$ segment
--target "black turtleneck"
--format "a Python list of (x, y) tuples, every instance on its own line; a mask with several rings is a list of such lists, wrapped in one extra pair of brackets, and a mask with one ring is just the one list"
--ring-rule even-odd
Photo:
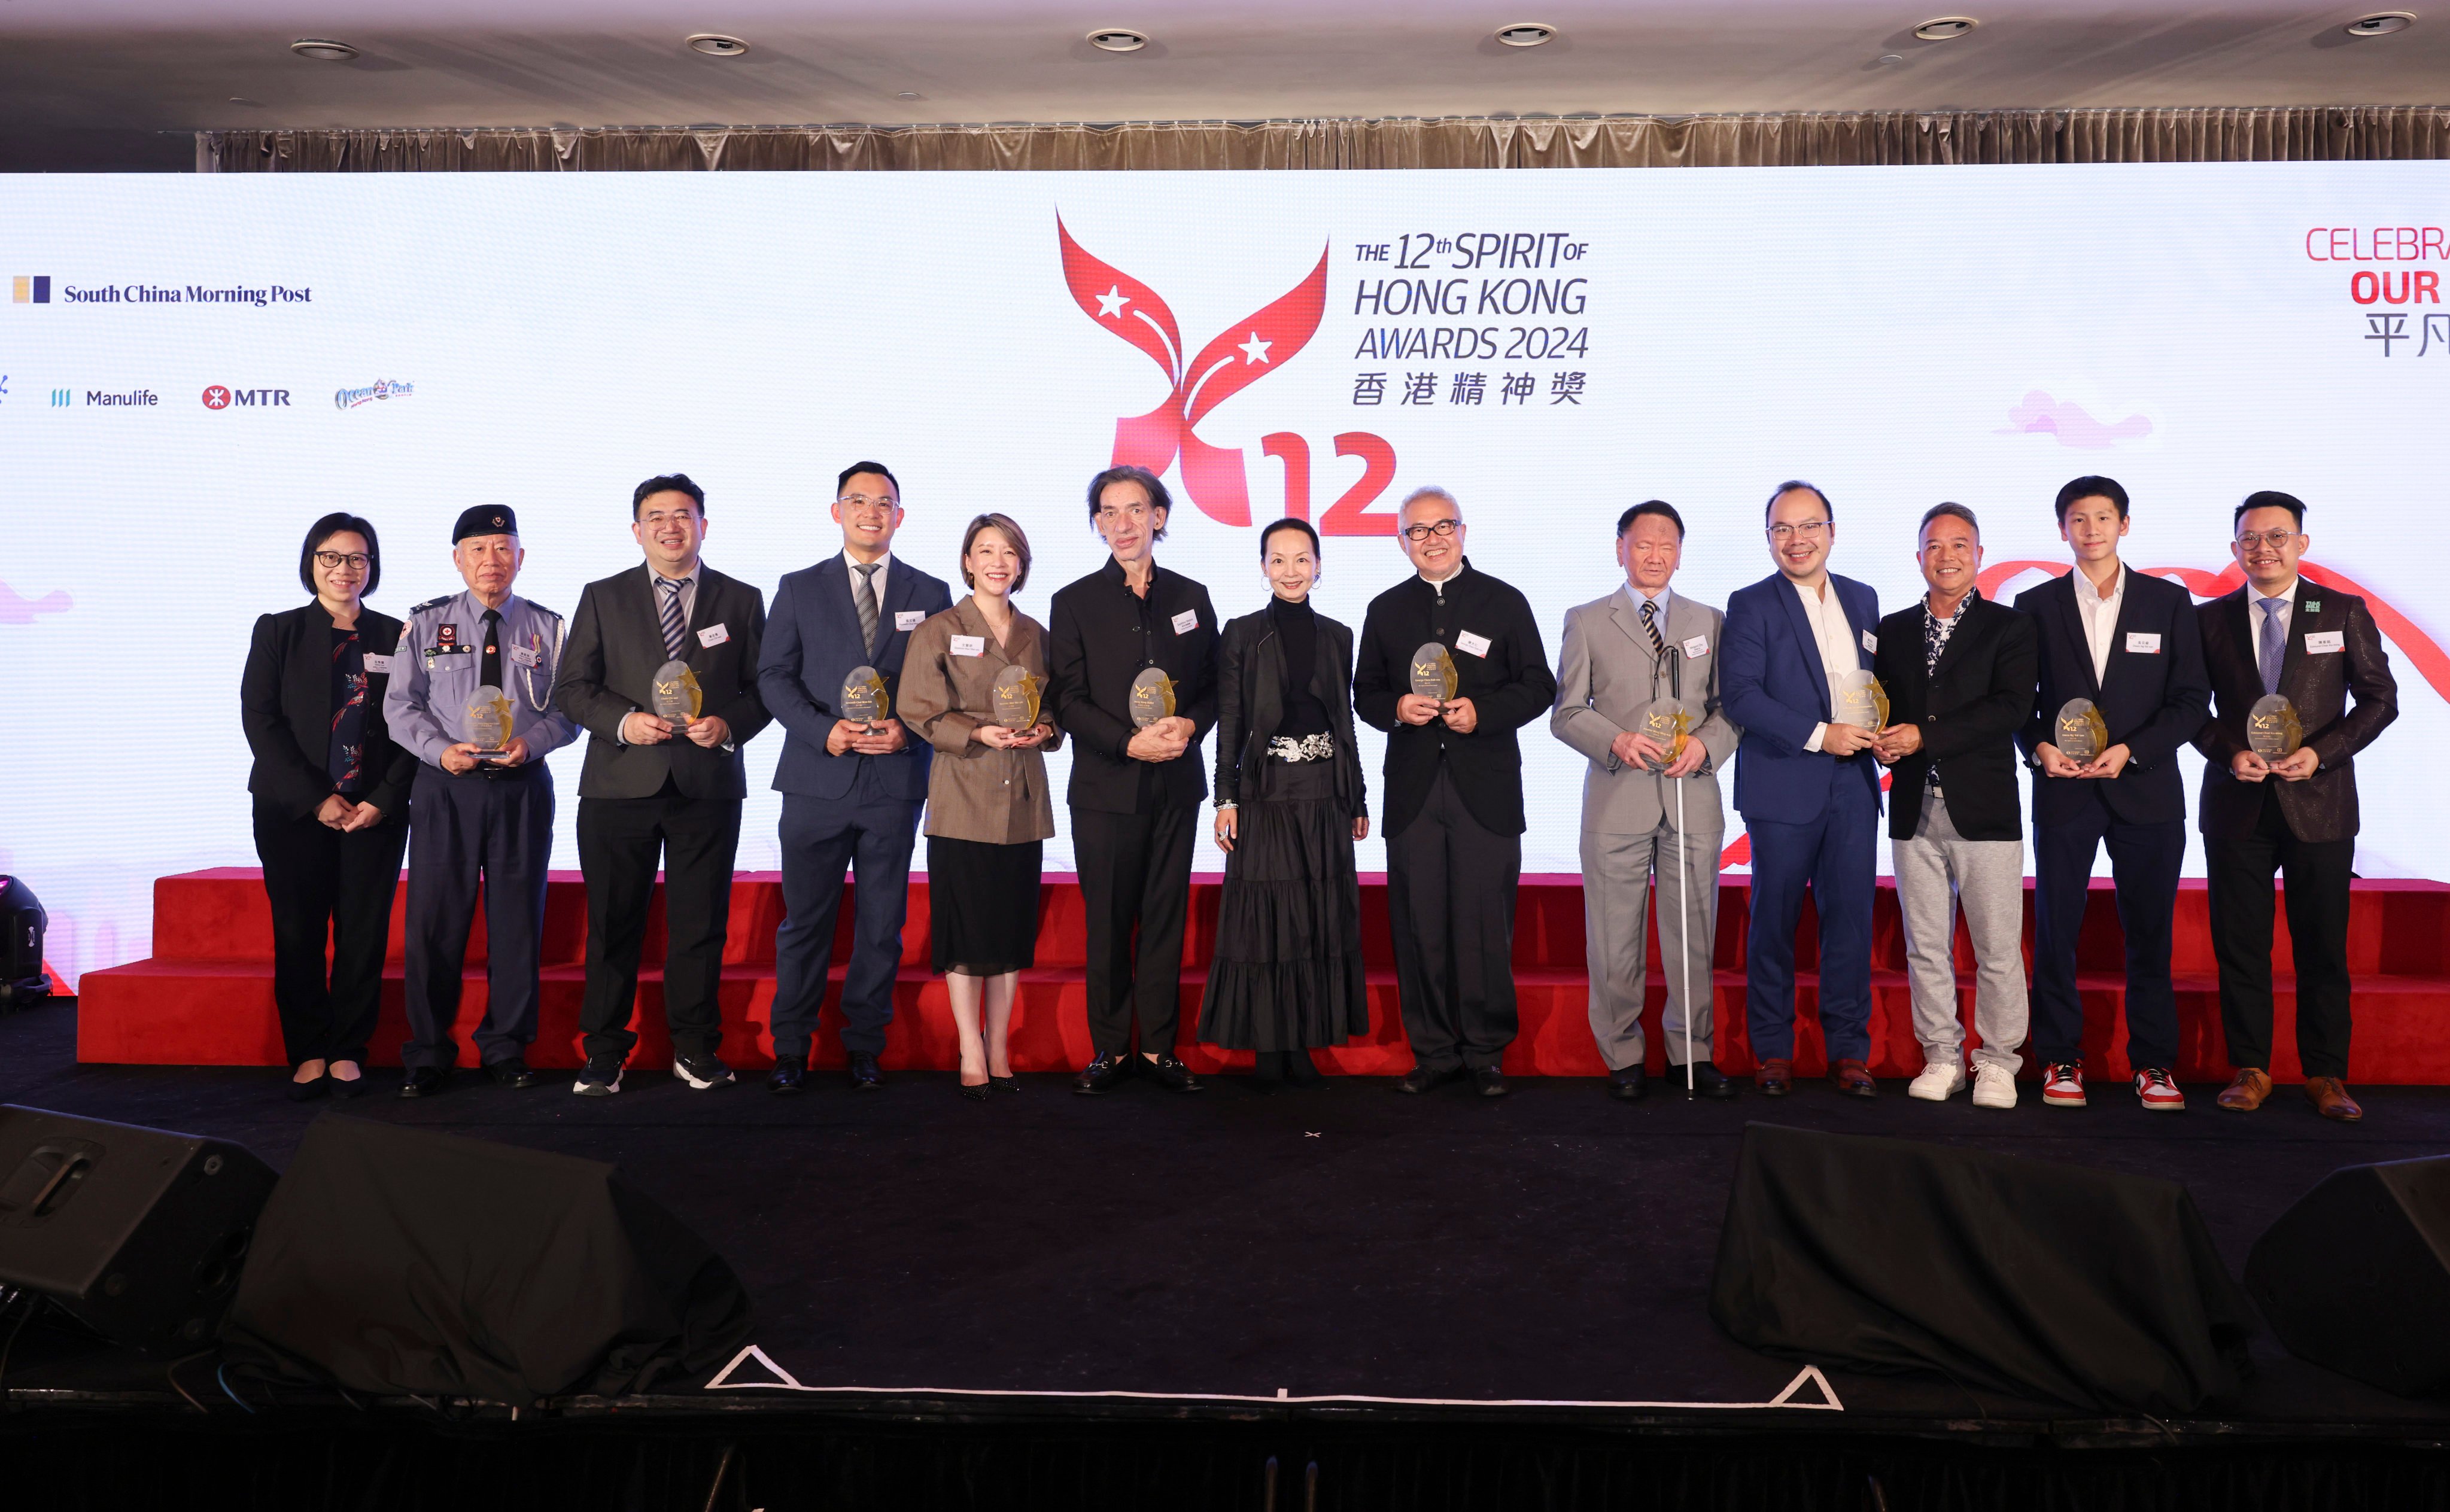
[(1282, 650), (1287, 678), (1282, 692), (1282, 717), (1275, 733), (1296, 739), (1332, 732), (1328, 709), (1313, 688), (1317, 639), (1316, 615), (1307, 600), (1295, 602), (1273, 596), (1268, 610)]

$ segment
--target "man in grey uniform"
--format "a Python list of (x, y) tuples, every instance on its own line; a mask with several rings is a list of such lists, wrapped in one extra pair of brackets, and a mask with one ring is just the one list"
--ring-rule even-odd
[[(1637, 1101), (1646, 1089), (1646, 1046), (1641, 1019), (1645, 996), (1646, 914), (1653, 874), (1662, 880), (1659, 925), (1667, 995), (1663, 1030), (1671, 1080), (1683, 1081), (1689, 1056), (1693, 1091), (1714, 1098), (1732, 1097), (1737, 1089), (1714, 1065), (1711, 972), (1723, 820), (1717, 770), (1730, 760), (1740, 735), (1719, 702), (1720, 611), (1670, 592), (1684, 533), (1680, 514), (1665, 501), (1648, 500), (1627, 509), (1618, 522), (1616, 555), (1627, 580), (1616, 592), (1567, 611), (1551, 733), (1586, 757), (1581, 844), (1584, 870), (1591, 1026), (1616, 1098)], [(1692, 722), (1683, 749), (1675, 752), (1643, 727), (1642, 712), (1655, 700), (1676, 699)]]
[[(479, 505), (462, 512), (453, 531), (453, 559), (468, 590), (418, 605), (408, 613), (383, 711), (393, 738), (420, 759), (413, 788), (405, 939), (405, 1008), (412, 1034), (402, 1049), (405, 1098), (441, 1091), (458, 1054), (452, 1034), (459, 1007), (465, 950), (481, 878), (487, 909), (487, 1013), (475, 1039), (484, 1065), (497, 1082), (518, 1089), (535, 1084), (523, 1054), (537, 1033), (538, 958), (554, 807), (554, 786), (542, 757), (575, 739), (576, 727), (550, 703), (565, 637), (561, 615), (511, 593), (524, 557), (514, 512), (506, 506)], [(470, 704), (480, 688), (499, 688), (513, 711), (499, 758), (480, 762), (468, 739)]]

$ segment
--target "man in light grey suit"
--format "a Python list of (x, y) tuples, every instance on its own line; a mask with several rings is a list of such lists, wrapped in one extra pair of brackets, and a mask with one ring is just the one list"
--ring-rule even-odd
[[(1617, 592), (1567, 611), (1551, 733), (1587, 758), (1581, 834), (1592, 1032), (1608, 1067), (1611, 1095), (1630, 1102), (1644, 1095), (1646, 1048), (1641, 1019), (1645, 989), (1646, 907), (1654, 873), (1662, 879), (1661, 938), (1669, 1003), (1662, 1025), (1671, 1071), (1687, 1063), (1693, 1091), (1716, 1098), (1733, 1097), (1736, 1086), (1713, 1065), (1711, 971), (1723, 814), (1716, 770), (1730, 760), (1740, 735), (1721, 707), (1718, 664), (1721, 614), (1669, 591), (1681, 559), (1683, 524), (1672, 505), (1652, 499), (1627, 509), (1618, 521), (1616, 556), (1628, 580)], [(1680, 753), (1643, 729), (1644, 708), (1662, 698), (1676, 698), (1690, 717), (1691, 732)]]

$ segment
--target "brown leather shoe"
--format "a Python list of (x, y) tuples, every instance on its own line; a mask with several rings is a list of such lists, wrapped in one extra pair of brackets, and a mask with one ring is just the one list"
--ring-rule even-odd
[(1793, 1070), (1791, 1059), (1773, 1057), (1762, 1059), (1753, 1076), (1757, 1089), (1761, 1095), (1771, 1096), (1784, 1096), (1792, 1091)]
[(2304, 1087), (2308, 1098), (2323, 1116), (2339, 1121), (2351, 1122), (2360, 1120), (2362, 1115), (2362, 1109), (2349, 1095), (2342, 1079), (2334, 1077), (2309, 1077)]
[(1863, 1098), (1875, 1097), (1877, 1094), (1876, 1084), (1863, 1060), (1852, 1058), (1842, 1058), (1835, 1062), (1829, 1074), (1832, 1085), (1840, 1095)]
[(2227, 1111), (2253, 1112), (2260, 1108), (2273, 1091), (2273, 1084), (2265, 1070), (2255, 1067), (2243, 1067), (2236, 1071), (2230, 1083), (2216, 1098), (2217, 1106)]

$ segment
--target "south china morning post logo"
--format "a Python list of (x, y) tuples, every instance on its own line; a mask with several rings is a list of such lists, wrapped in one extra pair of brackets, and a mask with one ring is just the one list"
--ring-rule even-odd
[(55, 302), (75, 305), (124, 304), (145, 305), (193, 304), (259, 308), (314, 302), (312, 287), (292, 287), (278, 283), (192, 283), (174, 285), (143, 282), (83, 284), (56, 281), (52, 276), (16, 275), (11, 278), (11, 302), (19, 304), (50, 304)]
[(347, 411), (358, 409), (369, 404), (410, 397), (416, 392), (413, 383), (386, 378), (364, 387), (342, 387), (334, 392), (334, 405), (337, 410)]

